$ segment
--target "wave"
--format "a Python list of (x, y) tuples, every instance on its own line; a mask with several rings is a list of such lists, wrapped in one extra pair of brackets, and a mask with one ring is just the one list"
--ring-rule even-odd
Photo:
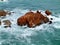
[[(17, 25), (17, 22), (16, 23), (18, 17), (22, 16), (22, 15), (24, 15), (25, 13), (29, 11), (28, 9), (24, 10), (23, 9), (18, 9), (18, 8), (14, 9), (12, 11), (9, 12), (15, 12), (15, 13), (13, 13), (11, 15), (6, 16), (4, 19), (1, 19), (1, 20), (6, 20), (7, 18), (9, 20), (12, 22), (12, 25), (11, 25), (12, 27), (11, 28), (5, 28), (3, 27), (4, 25), (3, 24), (0, 26), (0, 45), (2, 45), (6, 43), (6, 44), (10, 44), (10, 42), (15, 42), (14, 44), (16, 43), (15, 41), (17, 41), (17, 43), (19, 43), (19, 45), (20, 45), (21, 42), (22, 44), (24, 43), (24, 44), (26, 43), (31, 45), (34, 45), (34, 43), (31, 42), (31, 38), (30, 38), (32, 36), (33, 37), (35, 35), (36, 36), (36, 35), (39, 35), (37, 32), (39, 32), (41, 34), (42, 33), (43, 34), (43, 36), (45, 35), (46, 36), (45, 33), (42, 32), (48, 31), (49, 33), (52, 33), (53, 35), (55, 35), (53, 34), (54, 30), (53, 30), (53, 26), (54, 28), (59, 28), (60, 29), (60, 25), (59, 24), (60, 24), (60, 17), (55, 17), (55, 16), (49, 16), (50, 19), (52, 17), (54, 19), (52, 20), (53, 23), (52, 24), (48, 24), (48, 23), (44, 24), (35, 27), (35, 28), (29, 28), (27, 26), (19, 26)], [(5, 39), (2, 36), (6, 35), (7, 37), (5, 37)], [(44, 39), (46, 39), (47, 42), (47, 38), (46, 37), (43, 37)], [(41, 12), (45, 12), (43, 10), (40, 10)], [(11, 39), (15, 39), (15, 41), (11, 40)], [(36, 10), (34, 10), (34, 13)], [(38, 38), (38, 37), (35, 37)], [(9, 35), (9, 36), (8, 36)], [(41, 35), (40, 35), (41, 36)], [(13, 37), (14, 36), (14, 37)], [(42, 37), (41, 38), (42, 38)], [(42, 40), (43, 41), (43, 40)], [(6, 42), (7, 41), (7, 42)], [(12, 45), (12, 44), (11, 44)]]

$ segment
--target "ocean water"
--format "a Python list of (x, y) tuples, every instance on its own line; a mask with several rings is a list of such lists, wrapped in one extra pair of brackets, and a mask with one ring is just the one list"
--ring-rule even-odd
[[(60, 45), (60, 0), (4, 0), (2, 1), (0, 0), (0, 10), (6, 10), (16, 12), (11, 14), (12, 15), (7, 16), (4, 18), (2, 19), (0, 16), (0, 20), (6, 20), (7, 19), (11, 21), (12, 23), (11, 27), (12, 26), (11, 28), (4, 28), (4, 27), (3, 23), (1, 26), (0, 24), (0, 45)], [(25, 26), (18, 26), (17, 23), (17, 18), (18, 18), (23, 15), (30, 10), (36, 11), (37, 10), (41, 10), (43, 13), (46, 9), (47, 11), (47, 9), (51, 11), (52, 13), (51, 17), (53, 18), (52, 22), (54, 22), (52, 24), (48, 24), (47, 22), (47, 24), (43, 24), (35, 27), (36, 28), (29, 28)]]

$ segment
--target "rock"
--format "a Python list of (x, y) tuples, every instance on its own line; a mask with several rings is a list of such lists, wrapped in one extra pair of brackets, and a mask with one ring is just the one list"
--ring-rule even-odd
[(49, 21), (49, 24), (53, 23), (51, 22), (53, 21)]
[(53, 18), (49, 18), (52, 20), (53, 20)]
[(21, 26), (26, 24), (26, 18), (22, 16), (22, 17), (17, 20), (18, 25), (22, 25)]
[(22, 26), (23, 25), (29, 24), (27, 23), (32, 19), (29, 19), (34, 17), (31, 15), (35, 14), (33, 12), (29, 12), (27, 13), (23, 16), (18, 18), (17, 20), (17, 24)]
[(1, 26), (1, 22), (0, 20), (0, 24)]
[(11, 29), (11, 26), (4, 26), (4, 28), (10, 27)]
[(52, 13), (48, 10), (45, 11), (45, 12), (47, 15), (51, 15)]
[(46, 23), (49, 22), (49, 19), (46, 17), (45, 16), (43, 20), (45, 24)]
[(5, 10), (0, 10), (0, 18), (2, 16), (6, 16), (7, 12), (3, 11)]
[(48, 18), (43, 16), (41, 13), (42, 12), (37, 11), (36, 13), (29, 11), (31, 12), (27, 12), (24, 16), (18, 18), (17, 20), (17, 24), (21, 26), (26, 25), (29, 27), (34, 27), (38, 25), (42, 25), (41, 24), (49, 22), (49, 19)]
[(7, 14), (12, 15), (10, 14), (15, 12), (3, 11), (5, 10), (0, 10), (0, 18), (2, 16), (6, 16)]
[(11, 22), (8, 20), (4, 20), (3, 22), (5, 26), (4, 25), (5, 28), (10, 27), (11, 27)]

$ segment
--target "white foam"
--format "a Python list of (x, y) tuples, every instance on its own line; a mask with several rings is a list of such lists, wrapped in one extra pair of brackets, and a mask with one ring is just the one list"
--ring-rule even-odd
[[(13, 13), (10, 15), (9, 16), (6, 16), (6, 18), (2, 19), (2, 22), (3, 20), (10, 20), (12, 22), (12, 25), (11, 25), (12, 27), (11, 28), (4, 28), (4, 25), (2, 25), (0, 26), (0, 33), (2, 31), (10, 33), (10, 34), (15, 35), (17, 39), (19, 39), (19, 37), (23, 39), (24, 38), (30, 44), (31, 43), (31, 38), (27, 38), (34, 35), (37, 35), (36, 31), (42, 31), (42, 32), (46, 30), (50, 32), (53, 32), (53, 29), (52, 30), (50, 30), (51, 29), (51, 27), (60, 28), (60, 25), (58, 24), (58, 22), (60, 22), (60, 17), (59, 18), (54, 16), (48, 16), (48, 18), (53, 18), (53, 20), (52, 19), (53, 23), (51, 24), (46, 23), (46, 24), (42, 24), (42, 25), (37, 26), (35, 28), (28, 28), (27, 26), (19, 26), (17, 25), (17, 20), (20, 16), (24, 15), (26, 12), (28, 12), (29, 10), (22, 10), (22, 9), (19, 9), (17, 8), (11, 11), (11, 12), (15, 12), (15, 13)], [(44, 14), (45, 15), (44, 11), (41, 11), (43, 15)], [(21, 40), (21, 42), (24, 42), (24, 40)], [(0, 44), (2, 44), (2, 42), (0, 41)], [(33, 43), (32, 45), (34, 45)], [(36, 11), (33, 11), (36, 12)], [(56, 23), (53, 22), (56, 22)], [(50, 26), (52, 26), (50, 27)], [(57, 24), (56, 23), (57, 23)]]
[(0, 2), (8, 2), (8, 0), (0, 0)]
[[(13, 13), (10, 16), (6, 16), (7, 17), (1, 20), (6, 20), (7, 19), (10, 20), (12, 22), (12, 25), (16, 24), (17, 23), (17, 18), (23, 15), (30, 10), (22, 10), (17, 8), (11, 11), (11, 12), (15, 12), (15, 13)], [(56, 22), (60, 20), (60, 18), (58, 18), (54, 16), (47, 16), (50, 19), (50, 18), (53, 18), (53, 20), (51, 21)], [(40, 26), (38, 26), (35, 29), (38, 29), (38, 28), (40, 29), (43, 29), (43, 26), (40, 25)], [(43, 15), (47, 15), (44, 13), (45, 12), (40, 10)], [(32, 10), (33, 12), (37, 12)], [(26, 26), (23, 26), (23, 27), (26, 27)], [(38, 27), (41, 27), (41, 28)], [(33, 29), (34, 29), (34, 28)]]
[(41, 14), (46, 17), (47, 17), (47, 14), (46, 16), (45, 11), (41, 11)]
[[(21, 26), (19, 26), (17, 25), (17, 20), (20, 16), (24, 15), (25, 13), (28, 12), (28, 10), (14, 9), (14, 10), (11, 10), (16, 13), (13, 13), (10, 16), (6, 16), (7, 17), (1, 20), (6, 20), (7, 18), (9, 20), (12, 22), (12, 25), (11, 25), (12, 26), (11, 28), (4, 28), (3, 25), (0, 26), (0, 31), (5, 31), (8, 32), (17, 36), (18, 38), (20, 35), (21, 37), (25, 37), (26, 38), (27, 36), (32, 36), (33, 34), (36, 35), (36, 32), (35, 31), (41, 31), (41, 30), (44, 31), (44, 30), (47, 30), (48, 28), (50, 28), (49, 26), (52, 26), (53, 25), (53, 27), (57, 27), (58, 25), (53, 25), (53, 24), (50, 25), (47, 22), (46, 24), (42, 24), (43, 25), (37, 26), (35, 28), (29, 28), (27, 27), (26, 26), (24, 27), (24, 26), (21, 27)], [(56, 22), (57, 23), (57, 22), (60, 22), (60, 18), (54, 16), (49, 16), (50, 19), (52, 17), (53, 18), (53, 22)], [(59, 28), (60, 28), (60, 25)], [(25, 27), (26, 27), (26, 28)]]

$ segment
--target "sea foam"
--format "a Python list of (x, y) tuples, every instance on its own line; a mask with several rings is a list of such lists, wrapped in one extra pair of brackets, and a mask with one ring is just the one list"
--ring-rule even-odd
[(0, 0), (0, 2), (8, 2), (8, 0)]
[[(18, 28), (17, 21), (17, 19), (23, 15), (30, 10), (26, 9), (28, 10), (26, 10), (15, 8), (17, 9), (15, 9), (9, 12), (15, 12), (13, 13), (12, 14), (7, 16), (3, 19), (1, 19), (2, 21), (5, 20), (10, 20), (12, 23), (12, 27), (15, 27), (15, 24)], [(38, 30), (43, 29), (45, 28), (43, 28), (45, 24), (46, 28), (45, 26), (46, 29), (48, 25), (48, 27), (54, 24), (55, 25), (54, 23), (60, 22), (60, 20), (59, 22), (60, 18), (59, 17), (51, 16), (53, 15), (47, 17), (50, 18), (48, 19), (52, 18), (54, 19), (50, 21), (54, 22), (52, 24), (48, 24), (48, 23), (40, 25), (41, 26), (37, 26), (34, 28), (29, 28), (26, 26), (20, 26), (23, 28), (27, 28), (32, 30), (36, 29), (40, 29)], [(46, 15), (44, 12), (45, 11), (40, 10), (43, 15), (45, 14)], [(0, 27), (3, 26), (2, 24)], [(34, 11), (32, 12), (37, 12), (35, 11)], [(57, 25), (56, 24), (56, 26), (57, 26)]]
[[(31, 43), (31, 45), (33, 44), (31, 43), (31, 38), (28, 37), (33, 36), (33, 35), (38, 35), (37, 32), (39, 32), (41, 33), (45, 31), (48, 31), (49, 33), (53, 33), (54, 31), (52, 27), (54, 27), (54, 28), (60, 28), (60, 25), (58, 24), (58, 22), (60, 23), (60, 18), (54, 16), (49, 16), (49, 18), (53, 18), (53, 20), (52, 21), (53, 23), (52, 24), (48, 24), (48, 23), (37, 26), (35, 28), (30, 28), (26, 26), (19, 26), (17, 25), (17, 19), (26, 13), (25, 13), (28, 12), (29, 10), (27, 9), (28, 10), (18, 9), (18, 8), (14, 9), (11, 12), (13, 11), (13, 12), (16, 12), (11, 14), (11, 15), (9, 15), (4, 18), (0, 20), (10, 20), (12, 22), (11, 28), (4, 28), (4, 25), (2, 25), (0, 26), (0, 33), (2, 32), (8, 33), (6, 35), (11, 35), (8, 37), (9, 40), (7, 40), (9, 42), (9, 40), (11, 41), (10, 38), (12, 38), (12, 35), (14, 35), (17, 40), (20, 40), (21, 42), (25, 42), (26, 39), (27, 43), (29, 43), (30, 44)], [(0, 40), (0, 44), (4, 43), (6, 40), (5, 38), (4, 41), (2, 41)], [(36, 11), (33, 11), (33, 12), (36, 12)], [(0, 37), (2, 34), (0, 34)], [(21, 40), (21, 39), (24, 39), (24, 40)], [(44, 35), (46, 35), (43, 33)], [(43, 13), (44, 11), (43, 12), (41, 11)], [(57, 24), (56, 24), (57, 23)], [(58, 25), (59, 25), (59, 26)], [(40, 31), (41, 31), (41, 32)]]

